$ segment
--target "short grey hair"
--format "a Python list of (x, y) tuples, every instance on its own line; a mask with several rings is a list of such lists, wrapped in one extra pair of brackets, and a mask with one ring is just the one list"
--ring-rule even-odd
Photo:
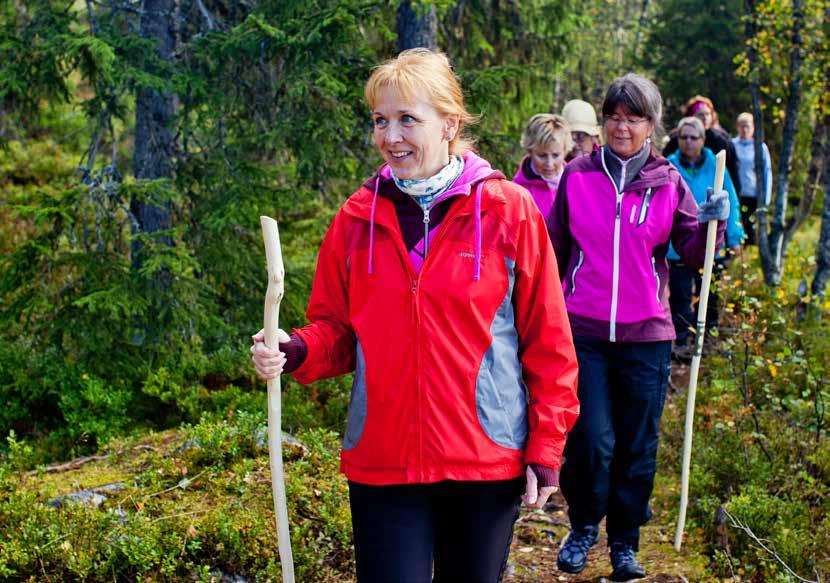
[(681, 119), (678, 123), (676, 128), (679, 133), (683, 126), (690, 126), (694, 127), (698, 134), (698, 137), (705, 138), (705, 128), (702, 122), (699, 118), (690, 116)]
[(604, 118), (610, 117), (619, 105), (635, 115), (646, 118), (654, 124), (654, 133), (662, 132), (662, 115), (663, 101), (658, 88), (652, 81), (641, 75), (634, 73), (628, 73), (612, 82), (607, 91), (602, 106), (602, 113)]

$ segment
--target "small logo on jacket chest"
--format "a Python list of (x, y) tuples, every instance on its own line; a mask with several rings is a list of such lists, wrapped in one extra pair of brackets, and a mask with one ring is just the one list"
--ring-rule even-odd
[(466, 252), (461, 252), (458, 254), (460, 258), (475, 259), (475, 254)]

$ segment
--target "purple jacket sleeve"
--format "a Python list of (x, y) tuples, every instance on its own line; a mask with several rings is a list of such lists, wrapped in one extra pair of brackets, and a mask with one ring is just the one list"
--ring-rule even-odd
[(534, 463), (531, 463), (530, 466), (537, 478), (538, 488), (546, 487), (559, 487), (559, 470), (554, 469), (549, 467)]
[(565, 278), (573, 240), (570, 232), (569, 225), (567, 197), (567, 183), (569, 174), (567, 166), (560, 180), (554, 203), (549, 214), (545, 220), (557, 261), (560, 280)]
[(286, 356), (286, 363), (283, 369), (283, 373), (287, 374), (296, 370), (305, 360), (307, 356), (307, 344), (295, 333), (289, 335), (290, 341), (286, 343), (280, 343), (279, 348)]
[[(671, 234), (671, 239), (675, 249), (686, 266), (695, 269), (701, 268), (704, 264), (706, 247), (707, 231), (706, 225), (699, 222), (697, 217), (698, 207), (693, 195), (677, 171), (671, 168), (670, 173), (671, 180), (675, 183), (678, 193), (678, 203), (674, 213), (674, 217)], [(717, 234), (716, 249), (720, 248), (724, 240), (725, 221), (719, 221), (717, 225)]]

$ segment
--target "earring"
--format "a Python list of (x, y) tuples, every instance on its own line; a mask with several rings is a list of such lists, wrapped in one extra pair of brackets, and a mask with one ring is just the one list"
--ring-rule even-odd
[(454, 137), (453, 134), (449, 134), (446, 139), (447, 139), (448, 142), (452, 141), (453, 137)]

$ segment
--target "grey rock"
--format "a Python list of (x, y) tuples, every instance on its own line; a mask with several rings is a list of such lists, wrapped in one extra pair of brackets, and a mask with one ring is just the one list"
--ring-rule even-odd
[(179, 446), (178, 451), (181, 452), (187, 451), (193, 449), (202, 449), (202, 445), (196, 438), (191, 438), (186, 440)]
[(65, 495), (59, 496), (48, 502), (49, 506), (57, 508), (74, 505), (83, 505), (97, 508), (103, 504), (108, 498), (107, 494), (117, 493), (125, 489), (123, 482), (117, 482), (90, 489), (70, 493)]
[[(301, 457), (307, 453), (308, 448), (295, 437), (288, 433), (282, 432), (282, 442), (285, 453), (293, 457)], [(267, 426), (263, 426), (256, 430), (253, 440), (254, 446), (258, 449), (268, 449), (268, 437)]]

